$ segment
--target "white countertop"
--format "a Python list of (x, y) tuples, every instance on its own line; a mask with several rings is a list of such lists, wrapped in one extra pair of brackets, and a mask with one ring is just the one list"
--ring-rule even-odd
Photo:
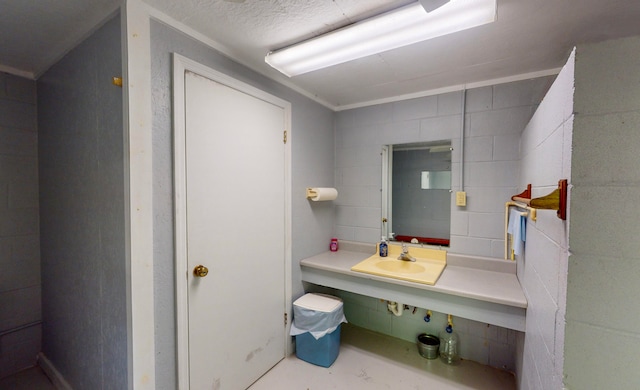
[[(358, 247), (347, 246), (349, 250), (340, 249), (336, 252), (326, 252), (300, 261), (304, 281), (341, 289), (347, 289), (354, 292), (384, 298), (385, 290), (389, 291), (388, 296), (402, 298), (403, 303), (429, 301), (433, 310), (438, 304), (440, 309), (453, 314), (457, 309), (462, 316), (523, 331), (527, 302), (515, 272), (515, 263), (510, 261), (452, 254), (447, 254), (447, 265), (437, 282), (433, 286), (352, 271), (351, 267), (374, 254), (363, 251)], [(505, 314), (516, 318), (491, 320), (491, 318)]]
[(389, 283), (402, 285), (418, 289), (434, 291), (506, 305), (523, 308), (527, 308), (527, 302), (515, 273), (487, 270), (451, 264), (450, 260), (435, 285), (427, 285), (363, 273), (349, 270), (351, 267), (370, 256), (370, 254), (340, 250), (336, 252), (326, 252), (300, 261), (301, 266), (308, 267), (350, 275), (356, 277), (384, 281)]

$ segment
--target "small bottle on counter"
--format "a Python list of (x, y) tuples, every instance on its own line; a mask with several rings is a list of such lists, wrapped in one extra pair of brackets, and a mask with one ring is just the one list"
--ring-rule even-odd
[(334, 252), (338, 251), (338, 239), (336, 238), (332, 238), (330, 244), (330, 251)]
[(382, 236), (381, 241), (379, 245), (379, 256), (382, 257), (387, 257), (388, 255), (388, 245), (386, 241), (386, 237), (384, 236)]

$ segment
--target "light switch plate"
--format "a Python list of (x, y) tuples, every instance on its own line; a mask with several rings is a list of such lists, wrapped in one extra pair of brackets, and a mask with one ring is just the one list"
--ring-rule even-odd
[(462, 191), (458, 191), (457, 193), (456, 191), (456, 206), (466, 206), (466, 192)]

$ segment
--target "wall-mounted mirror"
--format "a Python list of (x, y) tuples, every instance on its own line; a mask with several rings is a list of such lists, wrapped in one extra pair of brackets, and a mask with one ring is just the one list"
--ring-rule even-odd
[(451, 195), (451, 140), (433, 142), (389, 145), (383, 147), (382, 210), (383, 217), (382, 232), (388, 237), (399, 241), (414, 242), (436, 245), (448, 246), (450, 241)]

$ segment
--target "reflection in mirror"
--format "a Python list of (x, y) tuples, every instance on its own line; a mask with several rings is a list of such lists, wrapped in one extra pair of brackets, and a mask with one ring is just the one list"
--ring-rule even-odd
[(451, 171), (422, 171), (421, 180), (421, 189), (451, 189)]
[(390, 145), (383, 147), (383, 222), (382, 231), (387, 237), (402, 241), (448, 246), (450, 239), (451, 196), (451, 142), (447, 140), (437, 142)]

